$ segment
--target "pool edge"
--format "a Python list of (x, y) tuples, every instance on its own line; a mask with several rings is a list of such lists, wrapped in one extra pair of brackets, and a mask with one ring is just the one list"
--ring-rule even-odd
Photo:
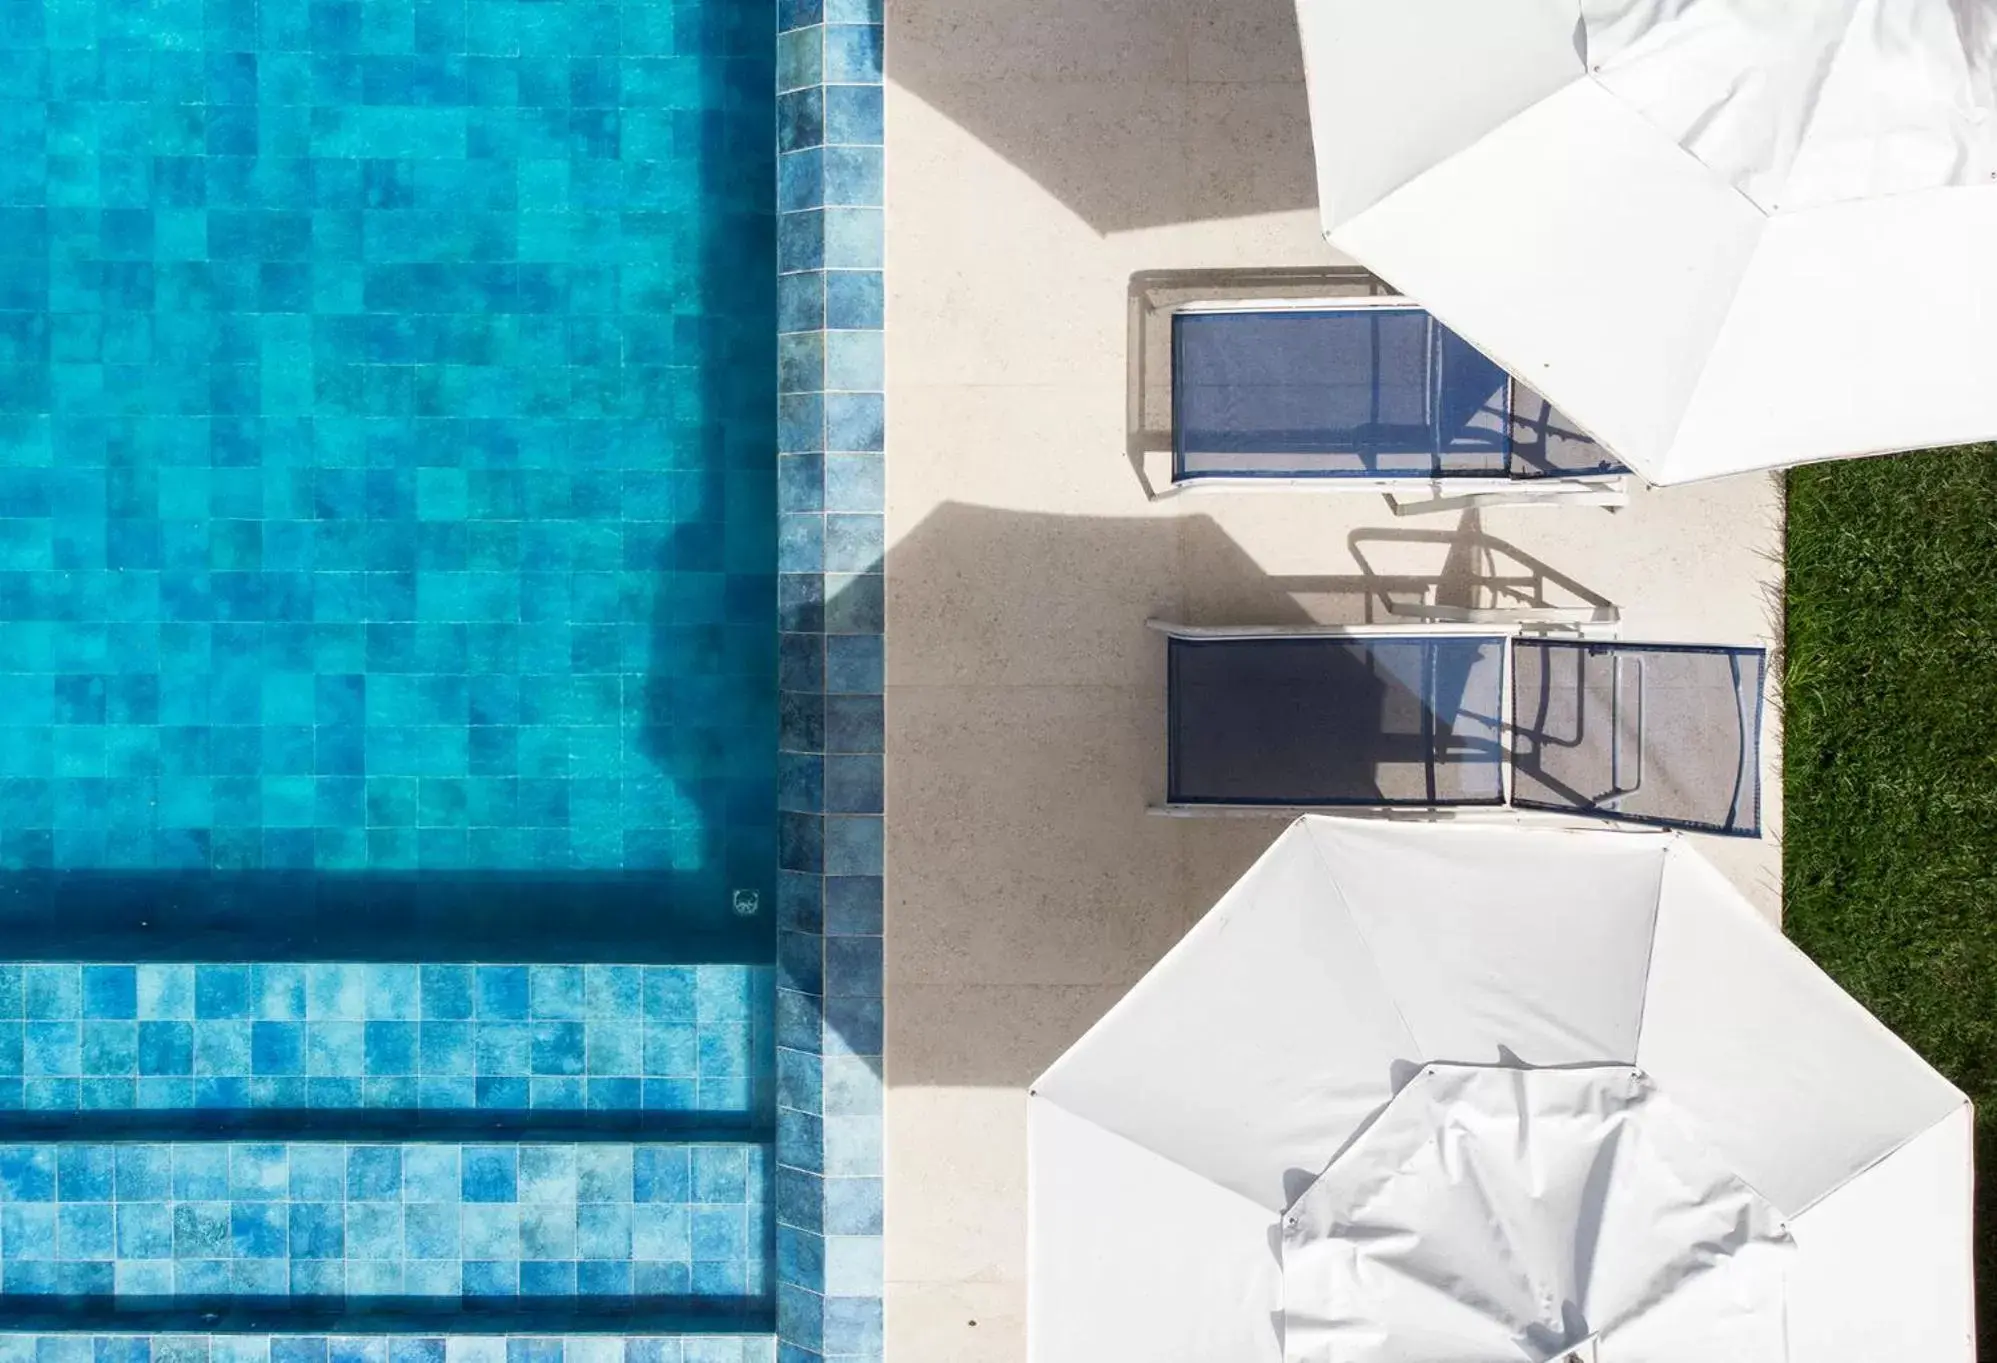
[(884, 513), (882, 9), (879, 0), (778, 0), (777, 53), (779, 368), (780, 831), (777, 1012), (776, 1257), (778, 1354), (783, 1363), (879, 1359), (883, 1352), (882, 994)]

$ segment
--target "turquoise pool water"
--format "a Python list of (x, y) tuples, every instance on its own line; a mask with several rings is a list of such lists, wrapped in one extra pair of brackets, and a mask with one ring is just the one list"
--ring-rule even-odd
[(773, 326), (769, 15), (724, 3), (584, 5), (496, 0), (172, 0), (158, 4), (7, 0), (0, 11), (0, 751), (0, 854), (11, 868), (626, 871), (768, 875), (774, 658)]
[[(0, 1330), (65, 1312), (79, 1328), (628, 1326), (702, 1316), (748, 1328), (766, 1312), (776, 830), (774, 14), (721, 0), (0, 0)], [(687, 1169), (648, 1193), (631, 1169)]]

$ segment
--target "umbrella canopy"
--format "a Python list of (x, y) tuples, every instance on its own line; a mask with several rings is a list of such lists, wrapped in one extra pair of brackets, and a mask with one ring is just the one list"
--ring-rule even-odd
[(1971, 1114), (1965, 1098), (1825, 977), (1677, 834), (1307, 818), (1297, 821), (1175, 949), (1036, 1083), (1029, 1106), (1031, 1193), (1029, 1338), (1035, 1363), (1095, 1363), (1106, 1357), (1188, 1362), (1452, 1363), (1558, 1359), (1577, 1349), (1594, 1363), (1848, 1363), (1903, 1356), (1935, 1363), (1972, 1359)]
[(1631, 467), (1658, 484), (1815, 460), (1967, 442), (1997, 437), (1997, 389), (1982, 380), (1983, 358), (1997, 315), (1997, 115), (1997, 7), (1975, 0), (1298, 0), (1324, 228), (1332, 243), (1392, 283), (1534, 388)]

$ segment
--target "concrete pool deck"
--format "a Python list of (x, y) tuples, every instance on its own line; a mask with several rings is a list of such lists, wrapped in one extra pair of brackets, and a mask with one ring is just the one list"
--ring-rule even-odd
[[(889, 483), (887, 489), (886, 1334), (889, 1359), (1015, 1360), (1024, 1356), (1026, 1224), (1025, 1086), (1156, 961), (1284, 826), (1280, 820), (1170, 820), (1146, 814), (1163, 789), (1163, 644), (1143, 627), (1149, 615), (1207, 624), (1360, 620), (1380, 577), (1434, 578), (1452, 548), (1542, 569), (1622, 608), (1624, 638), (1776, 644), (1783, 522), (1778, 482), (1762, 475), (1633, 495), (1628, 508), (1515, 508), (1397, 518), (1377, 495), (1209, 493), (1151, 502), (1127, 455), (1128, 304), (1133, 276), (1152, 271), (1336, 265), (1315, 227), (1309, 137), (1292, 11), (1282, 0), (1246, 0), (1219, 13), (1185, 0), (898, 1), (887, 9)], [(1765, 838), (1700, 842), (1765, 912), (1779, 912), (1779, 730), (1772, 707), (1763, 728)]]

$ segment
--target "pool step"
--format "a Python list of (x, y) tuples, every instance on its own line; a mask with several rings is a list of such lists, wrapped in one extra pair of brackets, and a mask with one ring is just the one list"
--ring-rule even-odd
[[(303, 1114), (368, 1114), (317, 1125), (329, 1134), (465, 1136), (487, 1129), (479, 1115), (511, 1123), (512, 1134), (636, 1134), (673, 1129), (671, 1114), (701, 1114), (743, 1121), (770, 1108), (773, 984), (769, 966), (479, 963), (256, 963), (0, 961), (0, 1135), (41, 1135), (64, 1113), (80, 1125), (63, 1133), (171, 1137), (199, 1130), (271, 1137), (313, 1133)], [(196, 1125), (162, 1114), (205, 1114)]]
[(710, 1332), (684, 1336), (665, 1334), (531, 1334), (506, 1337), (429, 1332), (391, 1335), (343, 1332), (335, 1334), (179, 1333), (173, 1334), (0, 1332), (0, 1363), (776, 1363), (779, 1352), (768, 1322), (740, 1333)]
[(212, 1142), (0, 1144), (0, 1329), (535, 1330), (725, 1328), (755, 1330), (767, 1312), (770, 1148), (760, 1142)]

